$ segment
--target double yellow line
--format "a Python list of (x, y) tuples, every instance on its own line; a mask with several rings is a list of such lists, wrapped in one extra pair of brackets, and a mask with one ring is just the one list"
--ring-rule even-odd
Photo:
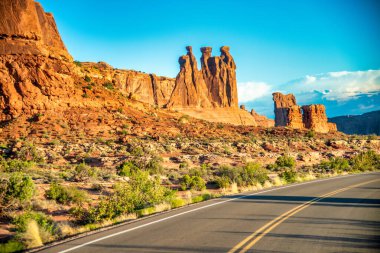
[(343, 188), (326, 194), (315, 198), (301, 205), (296, 207), (285, 213), (279, 216), (275, 219), (271, 221), (253, 233), (239, 243), (227, 253), (233, 253), (237, 252), (244, 253), (248, 251), (251, 248), (261, 239), (272, 230), (286, 220), (314, 203), (319, 201), (323, 199), (334, 195), (348, 190), (359, 186), (377, 181), (380, 179), (373, 180), (358, 184)]

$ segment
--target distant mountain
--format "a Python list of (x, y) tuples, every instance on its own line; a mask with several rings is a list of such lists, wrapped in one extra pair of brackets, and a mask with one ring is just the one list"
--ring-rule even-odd
[(353, 115), (341, 116), (329, 118), (329, 122), (336, 123), (338, 130), (347, 134), (359, 134), (363, 135), (372, 134), (380, 135), (380, 110), (371, 112), (362, 114), (363, 115)]

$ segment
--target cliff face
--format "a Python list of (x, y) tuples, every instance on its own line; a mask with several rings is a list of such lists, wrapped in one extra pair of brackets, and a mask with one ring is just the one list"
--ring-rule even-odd
[(81, 64), (82, 76), (88, 76), (94, 81), (101, 84), (110, 83), (122, 93), (128, 97), (151, 105), (160, 106), (160, 107), (166, 104), (170, 97), (173, 91), (175, 83), (175, 79), (148, 74), (132, 70), (124, 70), (116, 69), (109, 65), (103, 62), (96, 63), (84, 62)]
[(338, 130), (347, 134), (355, 134), (366, 135), (373, 134), (380, 135), (380, 111), (375, 111), (367, 113), (360, 115), (352, 115), (333, 117), (328, 120), (336, 124)]
[(305, 128), (315, 130), (313, 131), (324, 133), (337, 131), (336, 125), (327, 121), (327, 118), (324, 105), (310, 105), (302, 106), (302, 112), (301, 107), (296, 104), (296, 100), (293, 94), (284, 95), (278, 92), (273, 94), (273, 98), (275, 110), (275, 126), (285, 126), (290, 127), (296, 129), (301, 129)]
[(221, 56), (211, 57), (212, 48), (208, 47), (201, 48), (202, 55), (201, 60), (201, 70), (198, 70), (196, 60), (192, 52), (192, 48), (187, 46), (187, 55), (180, 57), (179, 61), (180, 65), (180, 71), (176, 79), (174, 91), (168, 103), (168, 107), (193, 107), (200, 108), (223, 107), (229, 107), (238, 108), (236, 73), (236, 66), (232, 57), (229, 51), (229, 47), (224, 46), (220, 48)]
[(75, 101), (75, 98), (80, 97), (74, 88), (74, 80), (72, 77), (72, 71), (73, 67), (71, 63), (62, 61), (55, 59), (50, 59), (43, 56), (35, 56), (31, 55), (15, 56), (10, 55), (0, 57), (0, 121), (13, 119), (24, 113), (28, 114), (41, 113), (45, 110), (67, 107), (70, 102)]
[(54, 108), (63, 107), (69, 103), (69, 100), (76, 97), (73, 75), (76, 67), (70, 62), (71, 58), (66, 49), (59, 34), (52, 14), (45, 13), (41, 5), (31, 0), (2, 0), (0, 3), (0, 56), (0, 120), (8, 120), (17, 117), (23, 113), (35, 113)]
[(52, 14), (45, 13), (41, 5), (31, 0), (2, 0), (0, 3), (0, 16), (2, 17), (0, 20), (0, 55), (23, 55), (27, 54), (32, 55), (42, 55), (54, 58), (71, 60), (72, 59), (62, 41)]

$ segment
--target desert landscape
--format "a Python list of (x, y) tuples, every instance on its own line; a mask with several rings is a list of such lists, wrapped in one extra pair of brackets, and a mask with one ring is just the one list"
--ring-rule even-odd
[[(140, 71), (115, 68), (105, 62), (84, 62), (75, 60), (66, 48), (52, 14), (46, 13), (41, 5), (33, 0), (0, 0), (0, 145), (0, 252), (15, 252), (27, 250), (40, 250), (61, 240), (70, 240), (80, 235), (132, 221), (158, 213), (233, 194), (241, 194), (314, 180), (353, 174), (379, 171), (380, 164), (379, 113), (359, 116), (328, 117), (328, 109), (322, 104), (298, 104), (296, 95), (277, 92), (272, 93), (273, 120), (239, 102), (238, 85), (233, 49), (223, 44), (219, 49), (208, 47), (194, 48), (188, 46), (182, 50), (186, 53), (178, 58), (179, 72), (175, 78), (149, 74)], [(372, 117), (354, 124), (355, 117)]]

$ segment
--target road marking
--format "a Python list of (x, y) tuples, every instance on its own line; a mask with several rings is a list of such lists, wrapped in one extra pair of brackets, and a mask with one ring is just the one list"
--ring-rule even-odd
[[(301, 205), (294, 208), (279, 216), (275, 219), (269, 222), (263, 226), (246, 238), (239, 243), (227, 253), (233, 253), (237, 251), (244, 246), (245, 247), (238, 252), (245, 253), (250, 249), (261, 239), (272, 230), (286, 220), (314, 203), (326, 198), (348, 190), (359, 186), (377, 181), (380, 179), (373, 180), (343, 188), (334, 191), (315, 198)], [(248, 244), (245, 246), (243, 245)]]
[[(338, 179), (355, 176), (355, 174), (349, 175), (337, 177), (333, 177), (324, 179), (316, 180), (295, 184), (284, 186), (263, 191), (245, 195), (239, 197), (235, 197), (231, 196), (231, 198), (227, 200), (211, 204), (193, 209), (180, 213), (164, 218), (144, 224), (133, 228), (128, 229), (118, 232), (84, 243), (59, 252), (60, 253), (64, 253), (69, 252), (100, 241), (116, 236), (136, 230), (151, 225), (164, 221), (180, 216), (193, 212), (213, 206), (226, 203), (232, 201), (245, 198), (251, 196), (258, 195), (264, 193), (283, 189), (290, 188), (302, 185), (314, 183), (336, 179)], [(219, 199), (214, 199), (217, 200)]]

